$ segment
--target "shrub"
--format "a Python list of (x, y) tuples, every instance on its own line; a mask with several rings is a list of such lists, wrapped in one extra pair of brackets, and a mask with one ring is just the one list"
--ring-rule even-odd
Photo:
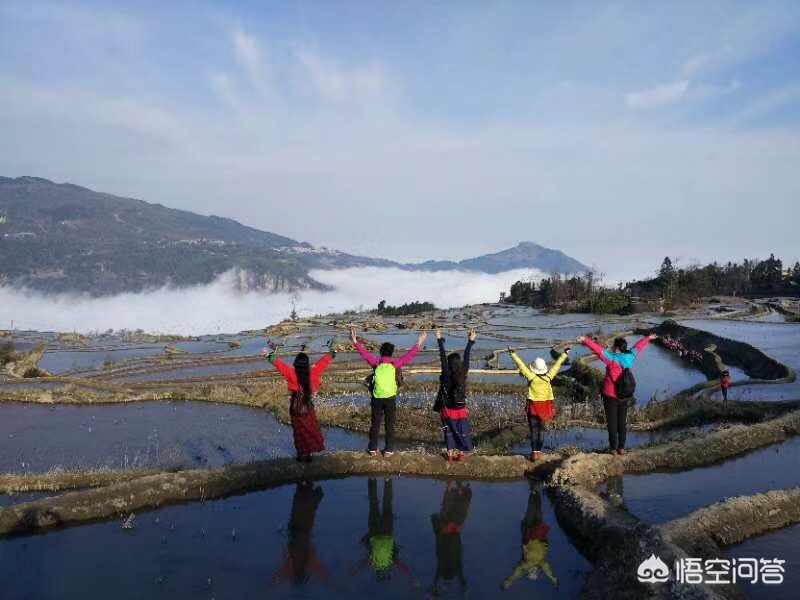
[(23, 372), (23, 378), (35, 378), (42, 377), (46, 376), (46, 373), (36, 367), (30, 367)]
[(3, 366), (7, 363), (11, 361), (14, 355), (14, 347), (12, 341), (8, 341), (0, 345), (0, 366)]

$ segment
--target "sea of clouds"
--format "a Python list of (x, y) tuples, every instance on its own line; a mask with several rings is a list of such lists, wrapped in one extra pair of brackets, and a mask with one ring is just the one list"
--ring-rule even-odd
[(161, 333), (191, 335), (230, 333), (259, 328), (276, 323), (288, 317), (294, 305), (299, 317), (375, 308), (380, 300), (396, 305), (414, 301), (429, 301), (442, 308), (497, 301), (501, 291), (507, 291), (515, 281), (544, 275), (532, 270), (517, 270), (494, 274), (454, 271), (428, 272), (366, 267), (340, 270), (312, 270), (311, 277), (336, 289), (327, 292), (305, 291), (293, 293), (236, 292), (232, 274), (224, 274), (211, 284), (180, 289), (166, 288), (150, 292), (121, 294), (116, 296), (99, 298), (66, 294), (52, 296), (0, 286), (0, 329), (13, 328), (18, 330), (94, 332), (124, 329)]

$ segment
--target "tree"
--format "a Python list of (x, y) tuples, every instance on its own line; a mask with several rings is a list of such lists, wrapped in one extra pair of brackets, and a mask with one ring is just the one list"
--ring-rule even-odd
[(661, 280), (662, 290), (662, 296), (665, 301), (670, 301), (675, 297), (677, 290), (677, 275), (672, 262), (668, 256), (664, 258), (664, 259), (659, 270), (659, 276)]

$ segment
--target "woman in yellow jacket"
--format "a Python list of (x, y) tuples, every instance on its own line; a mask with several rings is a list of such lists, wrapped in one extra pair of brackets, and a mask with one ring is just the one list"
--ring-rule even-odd
[(564, 350), (548, 371), (545, 360), (538, 356), (531, 365), (527, 366), (512, 349), (508, 348), (511, 357), (518, 368), (521, 375), (525, 377), (528, 382), (528, 399), (526, 411), (531, 437), (531, 460), (535, 461), (541, 458), (541, 452), (543, 445), (544, 423), (555, 416), (554, 395), (551, 383), (568, 357), (569, 347)]

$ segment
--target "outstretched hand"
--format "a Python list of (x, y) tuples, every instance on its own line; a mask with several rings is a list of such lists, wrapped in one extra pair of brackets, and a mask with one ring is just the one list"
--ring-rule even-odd
[(648, 337), (651, 341), (656, 339), (660, 336), (656, 335), (658, 334), (652, 333), (648, 335)]
[(468, 340), (473, 342), (476, 340), (477, 336), (477, 332), (473, 329), (471, 329), (468, 334)]
[(352, 343), (354, 344), (357, 342), (357, 338), (355, 328), (351, 326), (350, 329), (350, 338)]
[(417, 345), (418, 349), (422, 349), (422, 347), (427, 337), (427, 333), (423, 333), (419, 335), (416, 345)]

